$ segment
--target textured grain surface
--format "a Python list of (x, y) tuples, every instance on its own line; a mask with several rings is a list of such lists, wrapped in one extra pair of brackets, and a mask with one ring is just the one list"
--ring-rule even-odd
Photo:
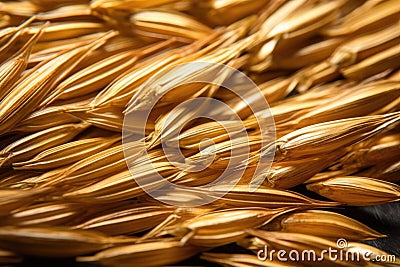
[[(358, 221), (353, 210), (380, 209), (377, 205), (400, 201), (400, 137), (398, 133), (400, 125), (400, 6), (397, 0), (309, 0), (154, 0), (41, 0), (19, 1), (12, 0), (0, 2), (0, 265), (13, 266), (20, 261), (30, 266), (33, 255), (38, 266), (44, 266), (49, 258), (60, 258), (83, 266), (95, 264), (106, 266), (169, 266), (175, 264), (213, 266), (315, 266), (316, 262), (300, 262), (260, 261), (255, 254), (265, 247), (288, 252), (292, 249), (321, 251), (336, 246), (338, 237), (349, 240), (345, 252), (366, 251), (376, 255), (400, 254), (398, 249), (384, 251), (360, 242), (391, 243), (394, 248), (398, 239), (398, 222), (376, 230), (366, 221)], [(203, 97), (218, 99), (238, 115), (236, 119), (219, 109), (211, 110), (224, 119), (217, 122), (195, 116), (207, 107), (175, 108), (183, 102)], [(123, 144), (124, 115), (128, 113), (139, 116), (150, 111), (143, 138), (127, 144), (134, 153), (128, 157)], [(251, 78), (261, 91), (253, 92), (239, 74), (229, 75), (217, 68), (200, 64), (187, 68), (180, 64), (200, 61), (225, 64), (241, 71)], [(161, 199), (175, 205), (166, 205), (145, 193), (159, 189), (163, 182), (154, 180), (157, 173), (169, 182), (188, 187), (174, 193), (161, 191)], [(235, 171), (244, 171), (239, 183), (232, 187), (229, 181), (208, 187), (201, 187), (217, 180), (231, 162), (235, 162)], [(398, 266), (399, 262), (334, 262), (325, 255), (323, 266)], [(259, 118), (275, 122), (276, 139), (265, 142)], [(244, 99), (222, 86), (185, 82), (207, 78), (216, 83), (229, 79)], [(180, 148), (185, 160), (176, 159), (162, 149)], [(199, 207), (186, 207), (186, 202), (209, 199), (209, 204)], [(270, 169), (255, 169), (272, 155), (274, 159)], [(128, 130), (137, 135), (143, 130), (138, 123), (131, 123)], [(250, 181), (262, 184), (255, 190), (250, 190)], [(197, 163), (206, 168), (193, 173)], [(249, 161), (236, 159), (248, 153)], [(127, 168), (127, 159), (137, 161)], [(253, 113), (253, 106), (264, 107)], [(264, 105), (266, 99), (270, 113)]]

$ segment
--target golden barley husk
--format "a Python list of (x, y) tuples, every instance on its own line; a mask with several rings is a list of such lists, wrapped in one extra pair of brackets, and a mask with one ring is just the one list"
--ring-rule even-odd
[(388, 182), (365, 177), (348, 176), (346, 177), (337, 177), (316, 183), (308, 184), (307, 188), (330, 199), (351, 205), (361, 206), (370, 205), (375, 205), (399, 200), (400, 194), (400, 188), (398, 185)]
[(280, 218), (263, 228), (267, 230), (276, 230), (286, 232), (301, 233), (335, 239), (340, 236), (349, 240), (357, 240), (381, 238), (385, 236), (385, 235), (379, 233), (365, 225), (357, 221), (337, 213), (319, 210), (309, 210), (305, 211), (299, 211), (288, 215), (284, 215)]
[[(95, 232), (84, 230), (75, 231), (64, 227), (38, 227), (40, 226), (32, 227), (2, 226), (4, 227), (0, 227), (0, 246), (15, 250), (17, 248), (21, 253), (26, 255), (46, 257), (49, 253), (52, 257), (68, 257), (82, 255), (100, 250), (114, 245), (123, 243), (134, 242), (134, 239), (130, 238), (114, 238)], [(30, 245), (33, 242), (35, 246)]]
[[(130, 266), (134, 262), (141, 263), (142, 266), (146, 267), (167, 265), (188, 258), (205, 248), (200, 248), (192, 246), (181, 246), (180, 242), (176, 241), (170, 241), (160, 239), (162, 240), (147, 243), (124, 246), (108, 249), (98, 253), (93, 256), (83, 257), (79, 257), (77, 260), (81, 262), (97, 262), (104, 265), (113, 266)], [(149, 257), (151, 257), (152, 261), (148, 261)]]
[[(389, 252), (361, 243), (385, 237), (392, 238), (391, 231), (379, 231), (341, 213), (350, 206), (369, 206), (400, 201), (399, 125), (400, 113), (400, 7), (397, 0), (295, 0), (91, 0), (9, 0), (0, 2), (0, 265), (11, 266), (23, 261), (29, 265), (32, 257), (43, 266), (49, 258), (60, 258), (83, 266), (95, 264), (103, 266), (166, 266), (184, 264), (209, 266), (207, 261), (224, 266), (246, 267), (263, 266), (378, 266), (376, 262), (336, 262), (324, 256), (324, 262), (298, 262), (260, 261), (255, 254), (266, 245), (272, 250), (311, 249), (319, 251), (333, 247), (338, 237), (349, 240), (346, 252), (367, 252), (389, 256)], [(211, 97), (224, 103), (238, 115), (239, 120), (225, 114), (222, 122), (195, 117), (208, 107), (201, 105), (190, 111), (175, 106), (199, 97)], [(144, 130), (145, 137), (126, 144), (133, 153), (128, 157), (120, 134), (124, 128), (135, 134), (143, 132), (136, 120), (124, 125), (125, 113), (140, 114), (152, 108), (153, 98), (160, 98), (152, 110)], [(226, 64), (250, 76), (262, 93), (250, 94), (248, 85), (237, 75), (229, 76), (224, 72), (216, 73), (217, 68), (200, 65), (186, 69), (181, 64), (199, 61)], [(234, 187), (227, 181), (206, 187), (209, 183), (217, 181), (229, 163), (234, 163), (236, 170), (243, 170), (243, 176)], [(241, 98), (227, 88), (201, 83), (181, 84), (194, 79), (211, 78), (215, 84), (228, 79), (246, 99)], [(275, 140), (263, 141), (258, 118), (275, 122)], [(183, 186), (175, 192), (161, 191), (158, 201), (146, 193), (164, 187), (164, 181), (153, 180), (157, 173), (166, 181)], [(179, 146), (186, 160), (176, 160), (161, 147)], [(206, 206), (186, 208), (187, 201), (200, 199), (211, 201)], [(256, 172), (256, 165), (263, 162), (274, 155), (271, 168)], [(262, 105), (266, 99), (270, 106), (269, 113), (265, 108), (254, 114), (250, 107)], [(238, 160), (232, 152), (248, 156), (250, 160)], [(198, 163), (208, 166), (201, 171), (193, 172)], [(262, 184), (256, 190), (252, 189), (253, 181)], [(395, 261), (381, 266), (400, 266)], [(241, 247), (240, 254), (230, 249)], [(232, 190), (220, 197), (228, 187)], [(196, 264), (199, 257), (206, 261)], [(180, 262), (193, 257), (189, 263)], [(223, 112), (217, 108), (212, 114)]]
[(49, 226), (66, 225), (70, 223), (75, 218), (83, 213), (79, 204), (75, 203), (58, 202), (50, 203), (46, 202), (48, 203), (44, 203), (22, 207), (13, 211), (10, 215), (4, 218), (4, 224), (9, 225), (32, 226)]

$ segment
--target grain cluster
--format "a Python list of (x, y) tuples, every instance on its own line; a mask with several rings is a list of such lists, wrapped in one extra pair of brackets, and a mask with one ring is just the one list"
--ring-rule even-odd
[[(288, 251), (292, 249), (320, 251), (335, 246), (338, 237), (348, 240), (347, 251), (368, 251), (375, 255), (390, 254), (362, 242), (387, 236), (340, 212), (350, 206), (370, 206), (400, 201), (400, 5), (398, 0), (203, 0), (7, 0), (0, 3), (0, 265), (12, 266), (32, 259), (44, 263), (50, 258), (67, 259), (83, 266), (94, 263), (106, 266), (168, 266), (181, 263), (237, 267), (274, 266), (314, 266), (319, 262), (263, 262), (256, 257), (257, 251), (264, 248)], [(261, 91), (260, 96), (250, 94), (248, 103), (224, 87), (200, 83), (184, 84), (208, 72), (202, 66), (184, 71), (179, 70), (180, 63), (209, 62), (226, 65), (239, 70), (251, 78)], [(199, 118), (191, 120), (196, 111), (175, 108), (182, 102), (202, 97), (214, 98), (232, 108), (240, 120), (211, 121)], [(145, 128), (145, 147), (138, 142), (128, 143), (137, 163), (128, 170), (122, 136), (125, 114), (129, 112), (145, 112), (152, 109)], [(244, 175), (227, 194), (223, 194), (230, 183), (199, 187), (215, 181), (235, 158), (232, 152), (239, 153), (248, 148), (249, 160), (235, 162)], [(145, 193), (161, 186), (152, 179), (157, 173), (167, 181), (189, 188), (175, 194), (165, 193), (161, 198), (176, 204), (168, 206)], [(162, 147), (178, 145), (189, 167), (191, 162), (210, 163), (197, 173), (170, 161)], [(257, 119), (260, 115), (274, 120), (277, 138), (263, 144), (262, 129)], [(377, 266), (399, 266), (400, 262), (333, 262), (326, 257), (322, 266)], [(231, 78), (238, 91), (246, 93), (248, 89), (241, 79), (217, 73), (215, 81)], [(197, 198), (209, 199), (210, 204), (191, 208), (183, 204)], [(272, 152), (274, 159), (269, 169), (255, 170)], [(270, 107), (255, 114), (249, 107), (258, 105), (267, 99)], [(255, 173), (260, 185), (256, 190), (250, 190), (249, 184)], [(216, 155), (210, 162), (206, 154), (212, 150)], [(160, 98), (153, 108), (150, 104), (153, 98)], [(177, 71), (165, 76), (165, 71), (172, 68)], [(244, 131), (248, 136), (247, 142), (239, 135)], [(129, 131), (141, 131), (133, 124)], [(169, 133), (182, 129), (177, 137)]]

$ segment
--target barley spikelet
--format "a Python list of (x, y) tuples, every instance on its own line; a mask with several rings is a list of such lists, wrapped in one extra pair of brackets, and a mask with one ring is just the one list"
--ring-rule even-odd
[[(400, 114), (400, 6), (397, 0), (295, 0), (91, 0), (9, 0), (0, 2), (0, 266), (49, 265), (49, 257), (74, 265), (126, 266), (217, 265), (234, 267), (265, 266), (398, 266), (397, 208), (400, 197), (399, 126)], [(333, 260), (326, 252), (330, 247), (344, 254), (370, 255), (370, 260)], [(317, 259), (279, 261), (283, 251), (287, 255), (295, 251), (315, 251)], [(272, 260), (266, 250), (276, 252)], [(388, 260), (374, 261), (378, 255)], [(344, 238), (347, 246), (339, 247)], [(252, 79), (250, 85), (243, 75)], [(223, 65), (237, 71), (227, 71)]]

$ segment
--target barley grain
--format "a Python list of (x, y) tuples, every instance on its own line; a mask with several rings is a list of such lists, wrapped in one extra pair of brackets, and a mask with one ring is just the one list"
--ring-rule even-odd
[(363, 206), (368, 205), (375, 205), (400, 200), (400, 187), (397, 185), (392, 183), (365, 177), (360, 177), (347, 176), (343, 177), (337, 177), (324, 181), (307, 185), (307, 189), (308, 189), (333, 200), (348, 204), (349, 205)]

